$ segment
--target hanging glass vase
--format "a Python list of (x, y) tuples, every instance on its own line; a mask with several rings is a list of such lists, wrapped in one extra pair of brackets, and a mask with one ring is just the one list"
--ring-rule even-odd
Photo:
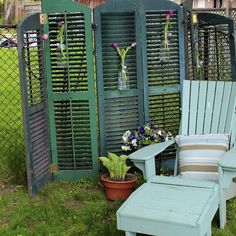
[(163, 41), (165, 42), (161, 43), (159, 54), (160, 61), (163, 62), (168, 62), (170, 59), (170, 52), (168, 44), (168, 42)]
[(60, 67), (66, 67), (67, 65), (66, 51), (66, 47), (65, 44), (59, 44), (58, 42), (57, 47), (57, 66)]
[(121, 90), (125, 90), (129, 89), (129, 82), (128, 73), (127, 66), (126, 66), (124, 61), (122, 61), (121, 64), (121, 66), (118, 72), (118, 89)]

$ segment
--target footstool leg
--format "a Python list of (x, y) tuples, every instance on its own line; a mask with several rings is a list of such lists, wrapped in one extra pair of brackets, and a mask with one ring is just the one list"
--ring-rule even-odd
[(130, 232), (126, 231), (125, 234), (125, 236), (136, 236), (136, 233), (132, 232)]
[(205, 236), (211, 236), (211, 224), (210, 227), (209, 227), (207, 232), (206, 232)]

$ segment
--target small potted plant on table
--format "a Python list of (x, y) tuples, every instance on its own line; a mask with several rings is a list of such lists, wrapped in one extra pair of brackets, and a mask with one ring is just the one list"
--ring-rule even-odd
[(103, 174), (101, 177), (101, 181), (105, 189), (105, 191), (107, 199), (112, 200), (124, 199), (128, 198), (134, 189), (135, 185), (136, 185), (137, 179), (135, 175), (126, 172), (131, 168), (127, 166), (126, 161), (128, 157), (125, 155), (117, 156), (116, 154), (112, 153), (108, 153), (108, 157), (101, 157), (99, 158), (102, 162), (104, 166), (108, 169), (109, 173), (110, 174)]

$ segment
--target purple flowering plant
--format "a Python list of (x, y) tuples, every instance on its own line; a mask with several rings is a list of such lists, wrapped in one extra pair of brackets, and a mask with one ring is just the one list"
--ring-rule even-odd
[(130, 49), (136, 47), (137, 43), (136, 42), (130, 43), (132, 44), (126, 47), (120, 48), (118, 44), (119, 43), (113, 42), (112, 45), (113, 48), (116, 49), (117, 52), (121, 59), (121, 62), (124, 62), (125, 60), (126, 55)]
[[(116, 49), (117, 52), (120, 57), (121, 61), (121, 64), (122, 70), (125, 66), (125, 58), (130, 49), (136, 47), (136, 42), (131, 43), (129, 46), (121, 48), (122, 47), (119, 47), (118, 43), (114, 42), (113, 41), (112, 46), (115, 50)], [(122, 79), (124, 80), (128, 80), (127, 74), (124, 71), (122, 74)]]
[(152, 123), (148, 123), (144, 125), (133, 131), (128, 130), (123, 134), (122, 139), (122, 144), (121, 149), (125, 151), (134, 151), (148, 145), (166, 141), (173, 136), (170, 132), (165, 132), (164, 130), (154, 126)]

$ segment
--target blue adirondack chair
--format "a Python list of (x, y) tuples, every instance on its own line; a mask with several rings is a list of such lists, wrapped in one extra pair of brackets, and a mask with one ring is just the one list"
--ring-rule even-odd
[(236, 83), (232, 82), (212, 81), (189, 81), (185, 80), (183, 84), (181, 114), (180, 134), (185, 135), (222, 133), (230, 135), (229, 151), (225, 153), (218, 163), (218, 169), (219, 177), (217, 181), (187, 179), (177, 176), (178, 170), (178, 149), (177, 151), (175, 169), (175, 176), (171, 177), (160, 176), (156, 176), (155, 165), (155, 156), (164, 151), (166, 148), (175, 143), (174, 139), (169, 141), (148, 146), (132, 153), (129, 157), (137, 167), (141, 169), (147, 182), (135, 191), (120, 208), (117, 212), (117, 221), (118, 229), (124, 230), (127, 236), (133, 236), (139, 233), (162, 236), (172, 236), (176, 235), (187, 236), (211, 236), (211, 221), (219, 207), (220, 228), (224, 228), (226, 221), (226, 201), (236, 195), (236, 185), (232, 180), (236, 175), (236, 108), (235, 104), (236, 90)]

